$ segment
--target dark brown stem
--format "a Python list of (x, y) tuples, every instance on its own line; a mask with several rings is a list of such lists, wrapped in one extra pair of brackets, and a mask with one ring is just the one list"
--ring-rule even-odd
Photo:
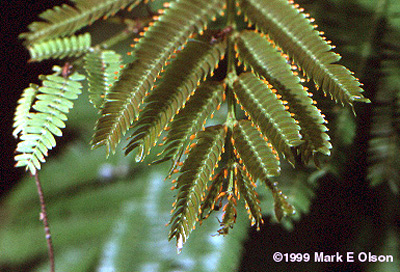
[(55, 272), (54, 251), (53, 247), (51, 234), (47, 216), (45, 200), (44, 201), (44, 196), (42, 188), (38, 174), (36, 171), (35, 176), (36, 186), (37, 186), (40, 202), (41, 207), (40, 220), (42, 220), (44, 225), (45, 234), (48, 248), (48, 252), (50, 261), (50, 272)]

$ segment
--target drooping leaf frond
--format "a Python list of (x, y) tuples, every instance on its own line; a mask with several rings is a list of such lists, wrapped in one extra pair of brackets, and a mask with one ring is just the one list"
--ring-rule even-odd
[(139, 40), (134, 49), (135, 60), (126, 67), (122, 72), (120, 79), (115, 84), (108, 96), (102, 112), (102, 116), (98, 121), (95, 134), (92, 141), (93, 147), (103, 145), (107, 145), (107, 152), (114, 152), (116, 146), (131, 124), (138, 114), (138, 108), (144, 98), (147, 91), (153, 87), (154, 83), (164, 64), (174, 51), (185, 43), (191, 34), (197, 30), (200, 31), (206, 26), (208, 19), (214, 17), (218, 12), (222, 10), (224, 3), (218, 0), (207, 1), (191, 0), (183, 0), (170, 3), (169, 6), (153, 25), (146, 31), (143, 38)]
[(347, 68), (338, 64), (332, 64), (339, 60), (340, 56), (330, 50), (334, 48), (326, 42), (314, 28), (307, 16), (294, 6), (290, 1), (284, 0), (239, 0), (240, 6), (250, 21), (265, 33), (268, 33), (274, 41), (277, 44), (303, 69), (307, 76), (311, 78), (322, 88), (325, 93), (329, 93), (335, 101), (339, 101), (343, 104), (348, 103), (352, 105), (353, 101), (370, 102), (361, 93), (363, 92), (357, 79), (355, 79)]
[(286, 111), (283, 103), (273, 91), (262, 81), (252, 73), (242, 73), (234, 83), (234, 91), (240, 103), (256, 125), (260, 127), (261, 131), (279, 152), (283, 153), (289, 161), (293, 162), (293, 156), (291, 148), (297, 146), (302, 143), (300, 132), (299, 133), (300, 128), (296, 123), (295, 119), (293, 119), (288, 111)]
[(237, 156), (243, 161), (244, 169), (249, 172), (255, 183), (257, 179), (263, 180), (267, 177), (276, 176), (280, 174), (280, 167), (279, 158), (276, 152), (262, 137), (260, 132), (254, 127), (250, 121), (246, 120), (240, 120), (235, 125), (233, 131), (233, 143), (237, 152)]
[(121, 65), (122, 61), (120, 55), (111, 50), (104, 50), (102, 51), (96, 51), (89, 53), (85, 55), (85, 69), (87, 73), (87, 77), (89, 86), (89, 99), (92, 104), (97, 108), (101, 108), (104, 102), (104, 98), (107, 94), (111, 87), (118, 78), (119, 72), (121, 69)]
[(155, 143), (166, 125), (173, 116), (184, 106), (186, 102), (194, 92), (200, 81), (205, 79), (213, 70), (225, 52), (226, 42), (221, 42), (212, 44), (196, 40), (189, 42), (163, 74), (163, 80), (145, 100), (146, 105), (133, 127), (134, 131), (132, 138), (127, 147), (126, 153), (128, 153), (136, 147), (139, 146), (137, 154), (137, 161), (143, 160), (144, 156), (149, 153), (151, 148)]
[(26, 39), (27, 43), (32, 44), (44, 40), (67, 36), (72, 34), (81, 28), (86, 26), (103, 17), (107, 17), (130, 5), (130, 7), (135, 6), (141, 2), (141, 0), (74, 0), (75, 8), (65, 4), (61, 6), (57, 6), (42, 13), (39, 17), (45, 21), (39, 22), (35, 22), (29, 25), (30, 32), (21, 34), (20, 37)]
[(330, 154), (331, 145), (329, 141), (329, 137), (326, 133), (327, 129), (325, 125), (324, 117), (319, 109), (313, 104), (313, 100), (310, 98), (306, 88), (301, 85), (299, 77), (294, 74), (286, 60), (278, 50), (272, 46), (269, 41), (258, 33), (253, 31), (243, 31), (236, 37), (236, 44), (238, 53), (240, 58), (246, 66), (250, 67), (257, 74), (268, 81), (272, 86), (276, 88), (277, 92), (282, 98), (283, 101), (287, 101), (289, 107), (288, 111), (294, 114), (294, 118), (298, 120), (305, 143), (299, 147), (306, 162), (314, 152), (318, 151), (326, 155)]
[(246, 210), (248, 211), (252, 226), (255, 225), (258, 230), (263, 221), (262, 215), (257, 192), (256, 193), (255, 188), (251, 182), (247, 177), (247, 176), (242, 174), (242, 168), (239, 166), (235, 168), (236, 173), (236, 177), (237, 187), (241, 197), (244, 199), (245, 203)]
[(169, 240), (176, 236), (177, 242), (177, 248), (179, 252), (194, 227), (199, 214), (199, 209), (201, 205), (203, 193), (223, 150), (227, 130), (225, 126), (221, 125), (209, 127), (197, 134), (197, 143), (192, 148), (180, 171), (182, 174), (178, 177), (176, 188), (179, 189), (173, 215), (170, 221), (171, 229), (169, 235)]
[(35, 43), (28, 47), (31, 57), (31, 61), (39, 61), (52, 58), (55, 59), (61, 59), (67, 57), (77, 57), (83, 54), (89, 50), (91, 46), (91, 35), (88, 33), (80, 35), (54, 39), (42, 42)]
[[(45, 162), (45, 158), (50, 150), (57, 144), (53, 135), (58, 136), (62, 135), (61, 129), (65, 127), (66, 115), (73, 106), (72, 100), (76, 100), (81, 92), (82, 86), (80, 82), (85, 77), (77, 73), (61, 76), (62, 69), (59, 67), (55, 67), (56, 74), (39, 77), (42, 81), (42, 87), (34, 85), (24, 91), (23, 99), (19, 100), (19, 106), (15, 115), (14, 124), (15, 129), (13, 134), (21, 140), (17, 146), (16, 152), (19, 153), (15, 157), (17, 167), (26, 167), (34, 175), (41, 167), (41, 163)], [(29, 104), (32, 104), (34, 95), (37, 99), (31, 108), (35, 111), (28, 109)]]
[(174, 118), (174, 119), (171, 123), (164, 145), (163, 158), (156, 162), (160, 162), (168, 160), (172, 160), (174, 166), (179, 160), (190, 139), (190, 137), (199, 131), (205, 122), (208, 116), (210, 116), (214, 110), (218, 108), (223, 99), (224, 88), (222, 84), (214, 82), (205, 82), (196, 89), (194, 94), (190, 99)]

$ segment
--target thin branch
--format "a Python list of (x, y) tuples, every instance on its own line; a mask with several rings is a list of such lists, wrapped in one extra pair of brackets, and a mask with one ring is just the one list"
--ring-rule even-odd
[(45, 235), (47, 243), (50, 262), (50, 272), (55, 272), (54, 251), (50, 229), (47, 216), (45, 200), (44, 201), (44, 196), (42, 188), (38, 174), (38, 171), (36, 171), (35, 176), (36, 186), (37, 186), (40, 202), (41, 207), (40, 220), (42, 220), (44, 225)]

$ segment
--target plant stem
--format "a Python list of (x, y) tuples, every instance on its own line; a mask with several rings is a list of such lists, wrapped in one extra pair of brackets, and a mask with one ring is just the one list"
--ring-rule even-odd
[(42, 220), (43, 221), (46, 240), (47, 241), (49, 258), (50, 262), (50, 272), (55, 272), (54, 251), (50, 229), (47, 216), (45, 200), (44, 201), (44, 196), (40, 180), (37, 172), (36, 171), (35, 176), (36, 186), (37, 186), (40, 202), (41, 207), (40, 220)]

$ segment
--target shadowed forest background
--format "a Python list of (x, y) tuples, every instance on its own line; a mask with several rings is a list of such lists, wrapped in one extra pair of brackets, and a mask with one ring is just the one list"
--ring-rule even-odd
[[(265, 204), (261, 210), (266, 213), (260, 232), (251, 227), (245, 212), (239, 211), (239, 221), (227, 237), (214, 236), (219, 224), (214, 214), (192, 234), (181, 255), (176, 255), (174, 242), (167, 241), (169, 212), (175, 194), (169, 190), (170, 180), (163, 181), (168, 167), (134, 163), (134, 159), (119, 153), (105, 160), (104, 150), (90, 150), (89, 142), (96, 117), (96, 110), (77, 103), (61, 139), (40, 172), (45, 193), (59, 271), (107, 271), (111, 267), (119, 267), (120, 271), (137, 271), (133, 267), (139, 267), (144, 271), (283, 271), (291, 269), (298, 271), (397, 271), (400, 258), (399, 159), (400, 119), (400, 6), (395, 0), (387, 1), (392, 7), (388, 13), (379, 13), (385, 1), (343, 1), (339, 0), (319, 1), (299, 0), (299, 4), (315, 18), (320, 30), (338, 47), (334, 50), (342, 55), (340, 63), (346, 65), (364, 85), (365, 96), (371, 99), (372, 104), (356, 104), (354, 117), (348, 107), (341, 107), (326, 99), (318, 103), (326, 114), (333, 145), (333, 156), (321, 158), (321, 168), (292, 169), (287, 165), (278, 180), (281, 184), (295, 180), (308, 184), (302, 189), (287, 187), (290, 202), (300, 206), (299, 219), (278, 224), (271, 214), (272, 208)], [(16, 142), (12, 136), (12, 120), (17, 101), (23, 89), (31, 83), (39, 83), (37, 75), (50, 73), (54, 60), (28, 64), (29, 54), (17, 35), (27, 31), (27, 25), (36, 20), (39, 13), (64, 1), (8, 1), (0, 3), (2, 12), (1, 97), (1, 140), (0, 259), (0, 271), (48, 271), (46, 240), (39, 216), (40, 209), (34, 180), (21, 169), (15, 169), (13, 159)], [(277, 251), (284, 253), (307, 253), (322, 252), (329, 254), (352, 252), (367, 252), (393, 255), (395, 263), (316, 263), (312, 260), (307, 263), (275, 263), (271, 256)]]

